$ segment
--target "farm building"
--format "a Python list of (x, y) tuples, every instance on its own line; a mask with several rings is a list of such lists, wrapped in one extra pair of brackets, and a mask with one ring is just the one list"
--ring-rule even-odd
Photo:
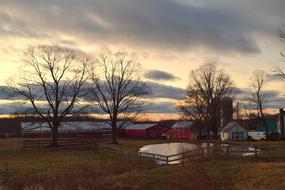
[[(268, 128), (268, 132), (271, 133), (278, 132), (278, 128), (276, 120), (266, 120), (267, 128)], [(265, 132), (265, 128), (263, 124), (261, 123), (256, 126), (256, 131), (259, 132)]]
[(155, 123), (138, 123), (136, 124), (130, 124), (125, 127), (125, 133), (126, 137), (140, 137), (155, 136), (159, 134), (159, 132), (163, 129), (160, 129), (160, 126)]
[(0, 137), (18, 136), (21, 134), (21, 126), (19, 121), (15, 119), (8, 119), (4, 118), (6, 119), (0, 119)]
[[(112, 133), (110, 124), (103, 122), (63, 122), (60, 127), (58, 133), (59, 137), (96, 137), (111, 136)], [(21, 124), (22, 134), (26, 137), (50, 137), (51, 135), (50, 129), (47, 122), (22, 122)], [(124, 130), (119, 130), (119, 136), (124, 136)]]
[(202, 139), (206, 139), (209, 137), (207, 129), (200, 122), (188, 121), (179, 121), (175, 123), (168, 132), (169, 137), (171, 138), (180, 139), (197, 140)]
[(243, 127), (237, 122), (230, 122), (224, 126), (220, 131), (219, 133), (221, 140), (226, 141), (238, 141), (247, 140), (247, 130)]
[(171, 128), (169, 127), (161, 124), (157, 124), (155, 125), (150, 127), (146, 129), (146, 137), (155, 137), (157, 138), (162, 137), (166, 137), (166, 135), (168, 131)]

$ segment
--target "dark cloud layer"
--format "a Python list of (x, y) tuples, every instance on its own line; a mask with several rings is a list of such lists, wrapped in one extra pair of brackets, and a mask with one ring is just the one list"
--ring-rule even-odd
[[(185, 95), (185, 90), (181, 88), (174, 87), (152, 82), (146, 82), (146, 84), (150, 91), (149, 95), (145, 96), (145, 98), (150, 99), (157, 98), (161, 98), (177, 100), (182, 100)], [(30, 108), (29, 103), (27, 104), (22, 104), (16, 100), (21, 100), (21, 97), (13, 92), (6, 86), (0, 86), (0, 100), (13, 100), (13, 102), (9, 103), (4, 103), (0, 104), (0, 114), (18, 113), (22, 113), (26, 108)], [(175, 103), (171, 102), (168, 103), (157, 101), (154, 103), (149, 104), (147, 103), (144, 108), (144, 111), (148, 112), (159, 113), (159, 112), (164, 113), (173, 113), (175, 110)], [(100, 109), (95, 109), (94, 108), (85, 110), (87, 112), (93, 112), (100, 113)], [(81, 97), (83, 99), (87, 99), (85, 100), (90, 101), (90, 95), (86, 95)]]
[[(259, 15), (254, 13), (247, 9), (246, 4), (242, 2), (218, 0), (212, 1), (202, 1), (204, 6), (197, 6), (194, 0), (190, 0), (191, 3), (184, 4), (176, 0), (120, 0), (116, 1), (110, 0), (48, 0), (23, 0), (19, 1), (15, 0), (0, 0), (1, 6), (0, 13), (1, 17), (0, 22), (0, 27), (1, 35), (11, 35), (39, 37), (48, 36), (55, 37), (57, 33), (70, 34), (87, 40), (102, 41), (109, 43), (124, 43), (146, 47), (168, 48), (169, 49), (183, 50), (191, 48), (201, 48), (211, 49), (215, 51), (247, 53), (257, 53), (260, 51), (253, 34), (266, 32), (268, 26), (262, 21), (270, 18), (274, 19), (273, 15), (264, 19), (260, 19)], [(253, 0), (248, 3), (252, 8), (263, 10), (268, 3)], [(280, 4), (285, 5), (280, 1), (274, 0)], [(274, 1), (269, 2), (274, 5)]]
[(156, 102), (158, 103), (146, 104), (145, 107), (145, 111), (148, 113), (176, 113), (178, 112), (176, 108), (176, 104), (172, 102)]
[[(173, 101), (162, 101), (156, 100), (161, 98), (167, 100), (167, 99), (174, 100), (182, 100), (185, 96), (185, 89), (161, 84), (152, 82), (146, 82), (146, 86), (147, 85), (151, 92), (149, 95), (145, 96), (145, 98), (153, 100), (151, 103), (147, 102), (144, 106), (143, 112), (156, 113), (177, 113), (176, 107), (176, 103)], [(28, 108), (30, 108), (30, 104), (21, 104), (17, 99), (21, 98), (11, 92), (8, 87), (4, 86), (0, 86), (0, 100), (14, 100), (10, 103), (4, 103), (0, 104), (0, 114), (21, 113)], [(282, 94), (277, 91), (271, 90), (265, 90), (264, 93), (268, 101), (266, 103), (265, 108), (273, 109), (277, 109), (285, 106), (285, 99)], [(248, 102), (251, 95), (251, 90), (248, 88), (237, 88), (235, 91), (237, 92), (236, 96), (236, 100), (246, 105)], [(99, 108), (94, 109), (94, 107), (85, 110), (85, 113), (102, 113)], [(90, 97), (82, 97), (90, 101)]]
[(146, 96), (149, 98), (164, 98), (178, 100), (182, 100), (185, 96), (186, 94), (185, 89), (171, 86), (164, 85), (157, 83), (151, 82), (147, 82), (149, 83), (146, 83), (149, 88), (151, 92), (150, 95)]
[(5, 86), (0, 86), (0, 100), (15, 100), (19, 98), (19, 96), (12, 91), (9, 87)]
[(145, 78), (153, 80), (169, 81), (171, 81), (179, 79), (172, 74), (168, 72), (157, 70), (150, 70), (144, 73)]
[[(285, 105), (285, 97), (277, 91), (273, 90), (264, 90), (263, 93), (262, 93), (265, 99), (264, 104), (264, 108), (270, 109), (274, 109), (283, 108)], [(243, 89), (239, 89), (239, 94), (237, 94), (237, 100), (240, 101), (248, 107), (248, 106), (253, 108), (251, 109), (256, 109), (255, 106), (251, 105), (250, 98), (252, 97), (252, 93), (251, 89), (247, 88), (241, 88)]]

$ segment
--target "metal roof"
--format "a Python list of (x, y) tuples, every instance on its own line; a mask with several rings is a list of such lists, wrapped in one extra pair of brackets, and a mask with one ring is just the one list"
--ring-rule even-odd
[(155, 123), (151, 123), (153, 124), (131, 124), (126, 126), (125, 129), (130, 130), (130, 129), (133, 130), (137, 130), (135, 129), (139, 130), (142, 130), (147, 129), (156, 125), (158, 124)]
[(237, 122), (230, 122), (228, 123), (222, 128), (220, 132), (230, 132), (234, 127), (238, 127), (244, 130), (246, 129)]
[(173, 128), (184, 128), (191, 127), (194, 123), (194, 121), (179, 121), (175, 123), (172, 127)]
[[(59, 131), (74, 131), (87, 130), (87, 131), (91, 130), (110, 129), (112, 129), (111, 128), (110, 124), (103, 122), (62, 122), (60, 128), (59, 126)], [(28, 131), (34, 132), (38, 132), (51, 131), (47, 122), (22, 122), (21, 124), (21, 128), (23, 132), (30, 132)]]

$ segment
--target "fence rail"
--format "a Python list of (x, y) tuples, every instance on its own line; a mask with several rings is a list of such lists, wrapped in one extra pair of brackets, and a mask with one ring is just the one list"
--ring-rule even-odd
[[(130, 158), (135, 157), (140, 159), (138, 160), (142, 160), (142, 158), (148, 158), (152, 160), (153, 164), (182, 164), (187, 163), (193, 161), (205, 159), (210, 157), (215, 158), (215, 156), (221, 156), (225, 158), (234, 156), (238, 158), (251, 158), (255, 160), (266, 158), (270, 158), (271, 155), (272, 154), (284, 154), (283, 158), (285, 159), (285, 145), (283, 150), (275, 150), (271, 148), (259, 146), (255, 146), (233, 145), (228, 144), (225, 146), (218, 145), (213, 146), (201, 147), (194, 150), (188, 151), (184, 151), (184, 152), (171, 155), (165, 155), (157, 154), (146, 152), (132, 152), (132, 153), (122, 150), (107, 146), (108, 145), (98, 145), (97, 143), (97, 148), (106, 152), (123, 156), (127, 156)], [(266, 156), (268, 153), (270, 156)]]
[[(108, 137), (109, 138), (103, 137), (99, 138), (59, 138), (58, 140), (58, 144), (59, 146), (57, 148), (79, 147), (95, 146), (98, 142), (100, 142), (105, 141), (111, 139)], [(45, 149), (49, 148), (52, 141), (52, 139), (25, 139), (23, 142), (23, 149), (25, 150), (44, 149)]]
[[(285, 160), (285, 145), (275, 146), (277, 145), (269, 146), (271, 145), (263, 146), (259, 146), (231, 145), (228, 144), (227, 146), (210, 146), (197, 148), (196, 150), (188, 151), (176, 154), (165, 156), (167, 155), (162, 155), (143, 152), (139, 152), (139, 156), (142, 156), (150, 158), (156, 163), (163, 164), (181, 164), (196, 160), (208, 158), (210, 157), (215, 158), (215, 156), (231, 157), (234, 156), (240, 158), (251, 158), (255, 160), (270, 159), (270, 160), (274, 159), (278, 159)], [(273, 148), (280, 148), (284, 148), (275, 150)]]
[[(150, 158), (154, 163), (163, 164), (178, 164), (185, 163), (196, 160), (200, 160), (205, 158), (217, 156), (231, 156), (248, 158), (259, 159), (272, 159), (277, 158), (285, 160), (285, 145), (268, 145), (264, 146), (250, 145), (216, 144), (198, 148), (194, 150), (189, 151), (185, 151), (180, 153), (169, 155), (165, 155), (157, 154), (146, 152), (131, 152), (105, 145), (100, 143), (101, 142), (106, 140), (110, 140), (110, 137), (100, 138), (59, 138), (59, 148), (74, 147), (93, 146), (100, 150), (114, 154), (124, 156), (126, 156), (130, 159), (135, 157), (140, 160), (144, 157)], [(34, 139), (26, 139), (23, 144), (24, 150), (37, 149), (44, 149), (48, 148), (51, 142), (51, 139), (42, 139), (38, 140)]]

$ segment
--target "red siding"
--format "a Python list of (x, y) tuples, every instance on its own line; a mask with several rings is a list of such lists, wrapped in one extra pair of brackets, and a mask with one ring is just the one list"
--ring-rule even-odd
[(169, 129), (169, 127), (167, 127), (159, 125), (156, 125), (151, 127), (147, 129), (146, 130), (146, 136), (151, 137), (162, 137), (163, 134), (166, 134)]
[(125, 133), (126, 133), (126, 137), (145, 137), (146, 135), (146, 130), (142, 129), (127, 129)]
[(191, 132), (192, 131), (188, 128), (173, 128), (169, 130), (168, 134), (170, 138), (182, 139), (193, 140), (197, 140), (197, 136)]

